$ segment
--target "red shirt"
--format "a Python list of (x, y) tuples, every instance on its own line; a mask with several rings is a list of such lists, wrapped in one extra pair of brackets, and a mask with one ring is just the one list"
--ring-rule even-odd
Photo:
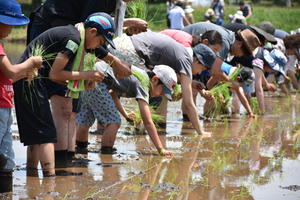
[[(13, 106), (13, 104), (12, 99), (14, 94), (13, 90), (12, 81), (5, 76), (4, 75), (1, 71), (1, 69), (0, 70), (0, 108), (12, 108)], [(5, 56), (6, 56), (6, 53), (5, 53), (1, 43), (0, 44), (0, 57)], [(0, 67), (1, 68), (1, 65)]]
[(193, 38), (191, 37), (193, 36), (188, 33), (180, 30), (169, 29), (167, 29), (161, 32), (161, 33), (169, 36), (186, 47), (191, 47)]

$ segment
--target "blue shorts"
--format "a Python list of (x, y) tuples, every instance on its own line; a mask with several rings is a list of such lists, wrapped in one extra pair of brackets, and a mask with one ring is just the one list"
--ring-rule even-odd
[(0, 169), (0, 171), (3, 170), (11, 170), (13, 169), (15, 165), (14, 160), (14, 154), (12, 146), (12, 133), (11, 129), (12, 119), (12, 109), (10, 108), (0, 108), (0, 154), (6, 158), (7, 160), (6, 164), (3, 169)]
[(121, 123), (121, 119), (118, 111), (111, 96), (108, 91), (108, 88), (105, 83), (98, 83), (97, 87), (96, 89), (84, 91), (81, 95), (80, 103), (81, 101), (80, 109), (79, 113), (78, 113), (76, 118), (76, 122), (78, 125), (87, 126), (92, 126), (96, 118), (98, 121), (98, 123), (103, 124), (119, 124)]

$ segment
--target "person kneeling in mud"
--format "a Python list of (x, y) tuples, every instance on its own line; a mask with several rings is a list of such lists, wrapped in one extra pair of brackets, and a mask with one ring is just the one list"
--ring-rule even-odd
[(243, 105), (247, 112), (250, 117), (255, 117), (248, 101), (244, 93), (242, 86), (243, 82), (249, 81), (251, 78), (251, 72), (243, 69), (244, 68), (238, 68), (223, 62), (221, 69), (224, 73), (228, 77), (226, 82), (218, 85), (214, 87), (213, 86), (218, 83), (224, 80), (216, 78), (212, 76), (207, 83), (207, 88), (210, 89), (211, 94), (215, 97), (213, 98), (215, 99), (206, 101), (204, 108), (204, 115), (209, 116), (216, 114), (221, 114), (217, 112), (227, 111), (227, 105), (229, 100), (231, 96), (230, 91), (235, 95), (236, 95)]
[[(168, 66), (162, 65), (155, 66), (153, 70), (147, 72), (134, 66), (131, 68), (133, 75), (127, 78), (116, 80), (108, 64), (101, 62), (96, 63), (96, 70), (106, 73), (110, 78), (105, 77), (106, 86), (101, 86), (101, 95), (99, 90), (89, 91), (91, 95), (86, 99), (83, 100), (83, 104), (80, 111), (77, 116), (77, 122), (79, 126), (78, 130), (77, 145), (81, 145), (80, 148), (86, 148), (88, 143), (88, 128), (94, 123), (95, 117), (98, 119), (98, 123), (108, 124), (103, 133), (101, 145), (101, 153), (106, 154), (110, 154), (116, 152), (116, 150), (113, 146), (115, 141), (117, 132), (121, 122), (120, 118), (116, 111), (117, 108), (127, 121), (132, 122), (136, 116), (131, 113), (127, 113), (120, 102), (119, 97), (134, 98), (137, 100), (143, 123), (159, 154), (165, 156), (172, 156), (171, 152), (165, 150), (158, 136), (157, 130), (152, 119), (149, 104), (149, 97), (165, 96), (170, 100), (172, 92), (177, 82), (176, 72)], [(115, 104), (113, 104), (110, 96), (107, 96), (108, 92), (107, 88), (111, 88), (111, 94)]]

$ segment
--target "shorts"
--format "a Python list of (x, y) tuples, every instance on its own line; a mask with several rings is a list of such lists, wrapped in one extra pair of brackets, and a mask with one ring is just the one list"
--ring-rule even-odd
[(0, 155), (4, 156), (6, 160), (6, 163), (2, 169), (0, 167), (0, 171), (3, 170), (11, 170), (13, 169), (15, 165), (14, 158), (14, 153), (12, 143), (12, 133), (11, 129), (12, 119), (12, 108), (0, 108)]
[(96, 118), (98, 121), (98, 123), (103, 124), (121, 124), (121, 119), (118, 111), (111, 96), (108, 91), (108, 87), (103, 83), (98, 83), (97, 88), (92, 90), (89, 90), (82, 92), (81, 99), (81, 104), (80, 111), (77, 115), (76, 119), (76, 123), (79, 125), (86, 126), (92, 126)]
[(45, 79), (47, 80), (45, 80), (46, 84), (48, 97), (50, 99), (53, 95), (57, 95), (62, 97), (66, 97), (66, 92), (67, 94), (68, 89), (66, 85), (59, 84), (54, 82), (50, 80)]
[(18, 125), (19, 132), (20, 136), (20, 140), (25, 146), (29, 145), (51, 143), (57, 143), (56, 135), (56, 131), (50, 108), (48, 97), (47, 89), (45, 85), (45, 79), (35, 79), (29, 84), (25, 79), (21, 79), (13, 84), (15, 94), (14, 98), (15, 102), (16, 114)]

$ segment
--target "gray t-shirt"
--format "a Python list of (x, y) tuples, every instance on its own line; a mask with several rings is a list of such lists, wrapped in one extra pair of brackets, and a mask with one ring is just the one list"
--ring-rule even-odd
[[(118, 96), (122, 97), (129, 98), (141, 99), (145, 101), (149, 104), (149, 89), (148, 87), (144, 87), (138, 79), (138, 78), (133, 75), (130, 76), (125, 78), (123, 78), (118, 80), (119, 84), (117, 85), (116, 83), (111, 89), (118, 94)], [(143, 70), (132, 65), (131, 70), (137, 72), (144, 77), (145, 81), (150, 81), (148, 76), (146, 72)]]
[(221, 51), (220, 52), (220, 56), (225, 60), (230, 52), (230, 47), (235, 41), (235, 33), (218, 25), (208, 22), (200, 22), (198, 23), (192, 24), (185, 27), (182, 30), (192, 35), (199, 35), (204, 33), (207, 31), (213, 30), (217, 31), (221, 34), (223, 42), (223, 47)]
[(131, 36), (132, 42), (135, 49), (139, 56), (144, 59), (147, 67), (158, 65), (167, 65), (174, 69), (177, 74), (182, 73), (186, 75), (192, 79), (192, 59), (185, 47), (168, 36), (158, 33), (150, 32), (141, 33), (136, 35)]

